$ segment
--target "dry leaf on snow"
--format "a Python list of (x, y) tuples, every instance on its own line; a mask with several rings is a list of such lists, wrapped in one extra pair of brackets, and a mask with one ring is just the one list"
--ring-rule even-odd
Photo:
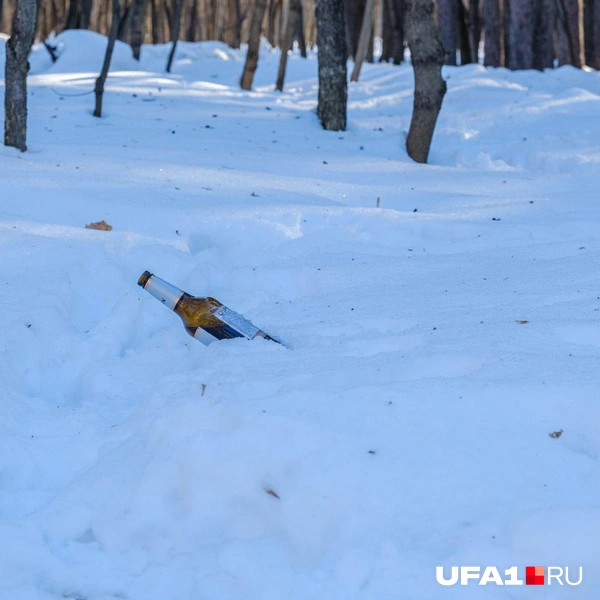
[(112, 226), (103, 220), (102, 221), (90, 223), (85, 225), (85, 228), (97, 230), (108, 231), (112, 230), (113, 228)]

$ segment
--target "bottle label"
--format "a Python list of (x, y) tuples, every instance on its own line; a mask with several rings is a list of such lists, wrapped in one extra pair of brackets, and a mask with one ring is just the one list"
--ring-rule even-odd
[(251, 339), (259, 332), (259, 329), (241, 315), (225, 306), (221, 306), (214, 313), (219, 319), (246, 338)]

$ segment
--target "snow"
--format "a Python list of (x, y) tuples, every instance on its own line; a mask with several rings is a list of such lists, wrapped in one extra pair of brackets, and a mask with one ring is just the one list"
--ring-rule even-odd
[[(264, 45), (252, 93), (238, 89), (244, 55), (215, 42), (179, 45), (171, 76), (164, 72), (169, 46), (144, 47), (139, 65), (118, 42), (100, 119), (93, 118), (93, 83), (103, 59), (105, 39), (91, 32), (69, 31), (56, 37), (60, 59), (53, 65), (45, 48), (36, 45), (31, 58), (28, 152), (0, 148), (0, 301), (2, 317), (0, 435), (0, 598), (8, 600), (202, 600), (507, 599), (530, 597), (596, 599), (600, 591), (598, 349), (600, 345), (599, 74), (565, 67), (541, 74), (471, 66), (445, 69), (448, 89), (428, 165), (413, 164), (403, 149), (412, 106), (412, 71), (408, 66), (364, 65), (360, 83), (350, 85), (348, 132), (322, 132), (315, 116), (317, 56), (290, 57), (285, 93), (273, 91), (279, 54)], [(195, 295), (212, 295), (287, 345), (237, 339), (204, 346), (186, 335), (178, 319), (135, 284), (145, 268)], [(524, 568), (528, 564), (585, 567), (581, 586), (531, 588), (469, 585), (443, 588), (435, 582), (435, 566), (472, 565)], [(85, 229), (84, 224), (104, 219), (114, 227), (110, 233)]]

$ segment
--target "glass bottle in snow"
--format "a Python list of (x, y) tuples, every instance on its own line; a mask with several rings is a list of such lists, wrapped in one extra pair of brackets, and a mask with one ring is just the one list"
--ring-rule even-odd
[(217, 300), (211, 297), (196, 297), (189, 294), (149, 272), (145, 271), (138, 280), (139, 285), (180, 317), (188, 334), (207, 345), (216, 340), (244, 337), (248, 339), (260, 337), (280, 343), (256, 327), (241, 315), (225, 306)]

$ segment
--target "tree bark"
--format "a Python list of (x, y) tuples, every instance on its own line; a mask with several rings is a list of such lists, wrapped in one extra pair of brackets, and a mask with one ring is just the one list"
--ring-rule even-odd
[(346, 126), (347, 90), (347, 69), (346, 65), (347, 51), (345, 35), (345, 25), (344, 4), (343, 0), (317, 0), (316, 13), (317, 26), (318, 70), (319, 85), (317, 113), (324, 129), (329, 130), (345, 130)]
[(441, 69), (444, 62), (444, 49), (438, 38), (436, 29), (434, 0), (410, 0), (407, 4), (407, 36), (412, 58), (415, 79), (414, 108), (407, 140), (407, 150), (410, 157), (417, 162), (423, 163), (427, 161), (435, 126), (446, 90), (446, 84), (441, 75)]
[(120, 5), (119, 0), (112, 0), (112, 20), (108, 38), (107, 48), (101, 72), (95, 83), (95, 103), (94, 116), (100, 118), (102, 113), (102, 104), (105, 82), (109, 69), (120, 23)]
[(483, 0), (483, 7), (484, 39), (484, 65), (492, 67), (500, 67), (504, 65), (504, 44), (502, 7), (501, 0)]
[(130, 44), (132, 49), (133, 55), (136, 60), (140, 59), (141, 48), (144, 37), (144, 29), (145, 25), (148, 0), (133, 0), (131, 9), (130, 26)]
[(583, 7), (582, 0), (556, 0), (558, 17), (557, 22), (557, 49), (558, 61), (560, 65), (569, 64), (580, 68), (584, 64), (583, 49), (583, 45), (581, 40), (582, 32)]
[(307, 58), (307, 50), (305, 37), (304, 30), (304, 21), (302, 4), (302, 0), (298, 3), (299, 11), (299, 17), (296, 24), (296, 29), (294, 33), (294, 38), (297, 40), (301, 57)]
[(278, 76), (276, 84), (276, 89), (279, 91), (283, 91), (284, 82), (287, 60), (289, 49), (293, 42), (293, 34), (296, 29), (298, 21), (301, 19), (301, 0), (290, 0), (289, 12), (283, 40), (281, 46), (281, 53), (278, 72)]
[(534, 56), (533, 52), (534, 40), (534, 31), (536, 14), (535, 0), (511, 0), (510, 12), (509, 31), (510, 54), (508, 67), (513, 70), (534, 68)]
[(355, 62), (353, 71), (351, 77), (351, 81), (357, 82), (359, 78), (362, 65), (366, 57), (373, 28), (373, 20), (375, 4), (375, 0), (367, 0), (365, 6), (358, 44), (355, 56)]
[(535, 25), (534, 34), (534, 44), (533, 51), (534, 59), (533, 68), (542, 71), (547, 68), (552, 68), (554, 59), (553, 36), (555, 17), (553, 0), (537, 0)]
[(267, 0), (256, 0), (256, 4), (254, 10), (250, 27), (247, 56), (241, 80), (241, 88), (247, 90), (251, 90), (253, 78), (257, 67), (259, 53), (260, 41), (260, 37), (262, 26), (267, 4)]
[(459, 4), (460, 0), (438, 0), (437, 10), (439, 38), (445, 53), (444, 65), (456, 65), (456, 51), (458, 47), (459, 23)]
[(5, 83), (5, 130), (4, 141), (5, 145), (17, 148), (22, 151), (26, 151), (27, 113), (27, 75), (29, 68), (28, 58), (34, 39), (36, 14), (37, 10), (36, 0), (17, 0), (13, 16), (11, 37), (6, 44)]
[(358, 47), (361, 27), (363, 21), (365, 10), (366, 0), (346, 0), (345, 4), (346, 8), (345, 10), (347, 41), (347, 52), (349, 57), (354, 58)]
[(166, 71), (170, 74), (173, 59), (175, 54), (181, 26), (181, 17), (183, 0), (175, 0), (175, 5), (173, 9), (173, 20), (171, 28), (171, 34), (172, 44), (166, 67)]

